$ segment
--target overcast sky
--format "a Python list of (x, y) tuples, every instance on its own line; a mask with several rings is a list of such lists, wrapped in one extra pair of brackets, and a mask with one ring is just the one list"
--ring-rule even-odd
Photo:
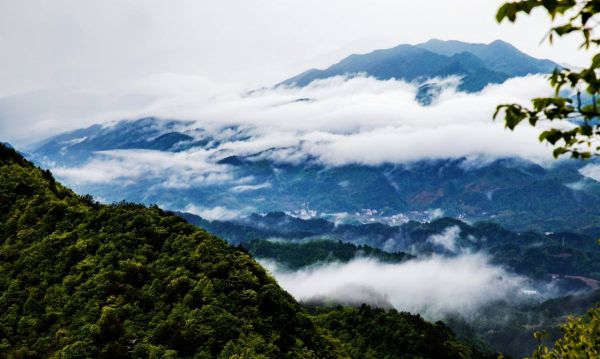
[(256, 84), (271, 84), (312, 66), (325, 66), (351, 53), (393, 46), (402, 43), (417, 43), (432, 38), (455, 39), (473, 42), (486, 42), (502, 39), (535, 56), (576, 64), (585, 64), (585, 56), (576, 50), (576, 44), (560, 43), (553, 48), (539, 44), (549, 24), (543, 15), (525, 19), (518, 25), (506, 24), (499, 26), (493, 18), (501, 0), (421, 0), (417, 1), (395, 0), (254, 0), (133, 1), (43, 0), (0, 0), (0, 46), (3, 54), (0, 58), (0, 94), (8, 95), (45, 85), (65, 85), (124, 80), (155, 72), (182, 72), (205, 76), (215, 80), (250, 82)]
[(196, 0), (192, 1), (114, 0), (91, 1), (87, 0), (0, 0), (0, 122), (0, 131), (9, 133), (7, 121), (12, 121), (24, 111), (31, 111), (32, 99), (52, 103), (52, 98), (75, 88), (81, 90), (118, 89), (142, 78), (159, 73), (176, 73), (203, 77), (218, 83), (241, 83), (247, 86), (271, 85), (311, 67), (325, 67), (352, 53), (359, 53), (406, 43), (416, 43), (435, 38), (487, 43), (497, 39), (503, 39), (532, 55), (577, 65), (586, 64), (587, 56), (577, 50), (578, 39), (559, 42), (552, 47), (540, 43), (550, 23), (541, 12), (516, 24), (496, 24), (494, 14), (502, 0), (420, 0), (416, 1), (394, 0)]

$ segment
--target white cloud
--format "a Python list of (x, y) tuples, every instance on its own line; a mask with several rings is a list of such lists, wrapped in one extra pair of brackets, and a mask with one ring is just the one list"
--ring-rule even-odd
[(211, 208), (200, 207), (193, 204), (190, 204), (181, 211), (194, 214), (208, 220), (229, 220), (233, 219), (238, 218), (242, 215), (241, 211), (230, 209), (224, 207), (218, 206)]
[(441, 247), (450, 252), (456, 252), (457, 248), (456, 247), (456, 240), (459, 238), (461, 230), (460, 227), (455, 225), (450, 227), (445, 228), (443, 232), (438, 234), (432, 235), (427, 239), (430, 243)]
[[(8, 56), (0, 56), (0, 129), (3, 139), (20, 146), (47, 134), (100, 121), (131, 117), (141, 113), (154, 115), (159, 108), (170, 110), (160, 113), (168, 117), (179, 114), (201, 119), (212, 119), (211, 112), (183, 111), (191, 102), (200, 106), (211, 96), (226, 98), (225, 91), (235, 102), (241, 90), (269, 86), (312, 67), (325, 67), (353, 53), (362, 53), (407, 43), (417, 43), (437, 38), (487, 43), (500, 38), (539, 58), (549, 57), (558, 62), (588, 63), (591, 56), (578, 49), (578, 41), (570, 37), (556, 40), (553, 46), (540, 42), (549, 27), (548, 18), (540, 11), (514, 24), (496, 24), (494, 14), (503, 1), (457, 0), (452, 2), (393, 0), (376, 0), (372, 2), (339, 0), (319, 1), (265, 0), (257, 3), (243, 0), (219, 1), (177, 0), (174, 5), (157, 0), (101, 1), (55, 0), (50, 3), (43, 0), (0, 1), (0, 47)], [(343, 115), (347, 108), (358, 117), (359, 126), (378, 120), (371, 117), (385, 110), (376, 95), (370, 108), (362, 97), (362, 112), (342, 101), (339, 105), (330, 100), (326, 115)], [(212, 107), (218, 113), (229, 113), (226, 108)], [(363, 84), (354, 82), (354, 92)], [(312, 122), (312, 118), (304, 117), (300, 121)], [(273, 116), (281, 113), (273, 108)]]
[(433, 221), (433, 220), (441, 218), (444, 216), (444, 211), (441, 209), (439, 208), (435, 208), (437, 209), (433, 209), (426, 212), (429, 216), (429, 221)]
[(111, 183), (129, 185), (145, 179), (158, 179), (162, 186), (169, 188), (185, 188), (227, 183), (227, 182), (242, 183), (248, 179), (234, 179), (227, 166), (213, 163), (209, 161), (210, 151), (198, 150), (191, 152), (181, 152), (175, 153), (150, 150), (114, 150), (97, 152), (97, 156), (85, 164), (78, 167), (52, 167), (52, 172), (65, 181), (74, 185), (97, 184), (106, 184)]
[(272, 184), (268, 183), (259, 183), (261, 184), (249, 185), (240, 185), (236, 186), (231, 189), (234, 192), (242, 192), (253, 191), (266, 188), (270, 188)]
[(455, 258), (433, 257), (394, 264), (384, 264), (372, 259), (360, 258), (345, 264), (334, 263), (292, 272), (286, 271), (270, 261), (261, 261), (275, 276), (280, 285), (298, 299), (304, 301), (323, 299), (345, 303), (360, 303), (364, 302), (376, 304), (387, 302), (397, 309), (421, 314), (433, 319), (438, 319), (447, 314), (456, 313), (467, 316), (485, 305), (498, 300), (514, 300), (521, 294), (525, 284), (524, 278), (511, 274), (499, 267), (490, 264), (486, 256), (479, 254), (464, 254)]
[(598, 182), (600, 182), (600, 165), (599, 165), (590, 164), (580, 169), (579, 172), (584, 176), (592, 179)]

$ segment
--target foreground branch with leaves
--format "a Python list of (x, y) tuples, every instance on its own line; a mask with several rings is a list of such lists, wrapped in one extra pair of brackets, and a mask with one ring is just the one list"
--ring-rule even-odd
[[(503, 115), (507, 129), (514, 130), (521, 122), (526, 121), (535, 126), (541, 121), (561, 121), (541, 133), (539, 139), (554, 146), (554, 158), (568, 153), (574, 158), (585, 159), (600, 153), (600, 121), (598, 121), (599, 109), (597, 96), (599, 89), (598, 68), (600, 64), (600, 54), (596, 53), (588, 67), (576, 71), (565, 67), (555, 69), (549, 77), (550, 83), (555, 92), (553, 97), (542, 97), (533, 99), (531, 108), (516, 104), (503, 104), (498, 106), (494, 118)], [(571, 0), (527, 0), (505, 3), (497, 12), (497, 21), (501, 22), (506, 19), (512, 22), (516, 21), (518, 14), (529, 14), (537, 8), (545, 10), (556, 25), (549, 30), (547, 38), (551, 44), (556, 37), (561, 37), (571, 34), (579, 34), (582, 38), (581, 48), (596, 52), (600, 42), (600, 38), (595, 37), (593, 30), (598, 24), (596, 16), (600, 9), (600, 0), (583, 1)]]
[[(589, 66), (578, 71), (562, 68), (556, 68), (549, 77), (550, 83), (555, 92), (553, 97), (542, 97), (533, 99), (531, 109), (517, 104), (503, 104), (498, 106), (494, 118), (503, 115), (506, 127), (512, 130), (523, 121), (527, 121), (534, 127), (541, 121), (560, 121), (559, 127), (547, 129), (539, 137), (540, 141), (549, 143), (555, 147), (553, 154), (556, 158), (567, 153), (577, 159), (587, 159), (600, 153), (600, 127), (598, 101), (597, 97), (599, 88), (598, 69), (600, 65), (600, 55), (597, 51), (600, 42), (600, 38), (595, 37), (593, 31), (598, 24), (596, 16), (600, 10), (600, 0), (579, 1), (575, 0), (527, 0), (506, 3), (498, 10), (497, 21), (501, 22), (505, 19), (515, 23), (518, 14), (529, 14), (536, 8), (545, 10), (556, 25), (549, 30), (547, 38), (551, 44), (556, 36), (560, 37), (572, 34), (579, 34), (582, 38), (581, 48), (596, 51)], [(531, 357), (535, 359), (566, 358), (600, 358), (600, 306), (590, 310), (587, 317), (572, 317), (561, 327), (565, 335), (555, 342), (551, 349), (542, 343), (544, 333), (536, 333), (536, 337), (541, 343)]]

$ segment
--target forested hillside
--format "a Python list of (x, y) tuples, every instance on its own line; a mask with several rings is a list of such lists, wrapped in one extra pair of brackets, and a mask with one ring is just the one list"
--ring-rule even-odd
[[(316, 358), (339, 357), (434, 357), (464, 358), (480, 356), (474, 349), (456, 340), (453, 334), (441, 324), (429, 324), (417, 316), (393, 312), (388, 322), (377, 319), (389, 312), (376, 311), (372, 320), (350, 320), (353, 316), (364, 317), (365, 308), (309, 314), (288, 294), (246, 253), (158, 208), (125, 203), (100, 205), (87, 196), (79, 196), (55, 181), (49, 172), (38, 169), (10, 148), (0, 144), (0, 302), (0, 357), (15, 358), (109, 358), (239, 357)], [(365, 336), (376, 329), (385, 333), (385, 337)]]

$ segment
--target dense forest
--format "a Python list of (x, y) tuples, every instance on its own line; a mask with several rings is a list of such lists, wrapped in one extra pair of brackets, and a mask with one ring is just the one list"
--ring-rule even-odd
[(107, 205), (98, 204), (89, 196), (80, 196), (56, 182), (50, 172), (40, 170), (11, 148), (0, 144), (0, 358), (164, 358), (187, 357), (191, 358), (230, 357), (247, 358), (422, 357), (470, 358), (483, 356), (472, 347), (461, 342), (441, 323), (431, 324), (414, 315), (369, 308), (335, 308), (307, 311), (282, 289), (249, 254), (159, 208), (126, 203)]
[(239, 245), (246, 249), (256, 258), (265, 258), (277, 261), (279, 264), (283, 264), (287, 269), (294, 270), (312, 265), (325, 263), (336, 262), (346, 263), (355, 258), (360, 257), (366, 257), (373, 258), (385, 263), (398, 263), (415, 257), (403, 252), (386, 252), (379, 249), (364, 245), (356, 245), (339, 241), (321, 240), (306, 241), (298, 243), (292, 242), (261, 240), (253, 240)]

